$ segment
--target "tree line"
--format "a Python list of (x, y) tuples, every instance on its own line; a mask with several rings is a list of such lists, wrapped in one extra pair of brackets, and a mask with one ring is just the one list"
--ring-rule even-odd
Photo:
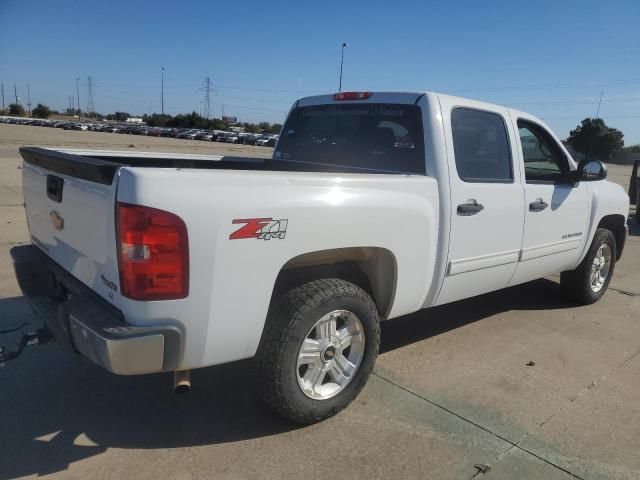
[(247, 122), (231, 124), (218, 118), (207, 119), (195, 112), (188, 114), (180, 114), (173, 116), (165, 114), (163, 119), (162, 114), (143, 115), (142, 120), (150, 126), (158, 127), (162, 126), (176, 128), (190, 128), (220, 130), (227, 130), (232, 126), (239, 127), (243, 127), (245, 132), (256, 133), (269, 133), (276, 134), (280, 132), (282, 124), (277, 123), (261, 122), (256, 124)]

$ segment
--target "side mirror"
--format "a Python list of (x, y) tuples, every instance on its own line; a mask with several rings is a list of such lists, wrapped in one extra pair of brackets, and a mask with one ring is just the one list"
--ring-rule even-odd
[(606, 166), (603, 162), (596, 160), (583, 160), (578, 165), (578, 167), (575, 173), (575, 179), (578, 181), (593, 181), (604, 180), (607, 176), (607, 170)]

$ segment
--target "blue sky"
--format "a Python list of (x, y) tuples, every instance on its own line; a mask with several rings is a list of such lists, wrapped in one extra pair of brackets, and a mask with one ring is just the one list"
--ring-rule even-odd
[(245, 121), (281, 121), (295, 98), (311, 94), (337, 91), (340, 44), (346, 41), (343, 87), (347, 90), (434, 90), (505, 104), (542, 116), (562, 138), (585, 116), (595, 116), (599, 94), (604, 91), (600, 115), (609, 125), (622, 129), (627, 144), (640, 143), (640, 0), (488, 1), (301, 2), (123, 1), (56, 1), (0, 0), (0, 80), (4, 82), (6, 103), (12, 98), (14, 83), (24, 104), (30, 83), (32, 104), (43, 102), (59, 110), (68, 107), (68, 96), (76, 93), (75, 78), (80, 77), (81, 107), (86, 108), (88, 74), (95, 80), (94, 104), (100, 113), (122, 110), (137, 114), (160, 111), (160, 67), (165, 66), (165, 111), (173, 114), (201, 109), (201, 83), (208, 75), (216, 92), (211, 98), (211, 112), (218, 117), (222, 110)]

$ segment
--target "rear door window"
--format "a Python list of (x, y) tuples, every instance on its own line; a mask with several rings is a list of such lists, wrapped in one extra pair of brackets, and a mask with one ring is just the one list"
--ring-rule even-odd
[(383, 173), (396, 173), (425, 174), (424, 142), (421, 109), (415, 105), (395, 104), (334, 104), (300, 107), (292, 112), (283, 128), (274, 156), (274, 160), (310, 163), (340, 169), (373, 171)]
[(506, 127), (503, 118), (495, 113), (467, 108), (454, 108), (451, 115), (451, 120), (455, 162), (457, 171), (461, 180), (474, 183), (487, 183), (496, 182), (509, 183), (513, 181), (512, 163)]

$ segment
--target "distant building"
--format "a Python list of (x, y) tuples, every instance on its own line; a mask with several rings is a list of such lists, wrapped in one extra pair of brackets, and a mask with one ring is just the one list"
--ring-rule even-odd
[(130, 117), (125, 121), (128, 123), (143, 123), (143, 119), (138, 117)]

